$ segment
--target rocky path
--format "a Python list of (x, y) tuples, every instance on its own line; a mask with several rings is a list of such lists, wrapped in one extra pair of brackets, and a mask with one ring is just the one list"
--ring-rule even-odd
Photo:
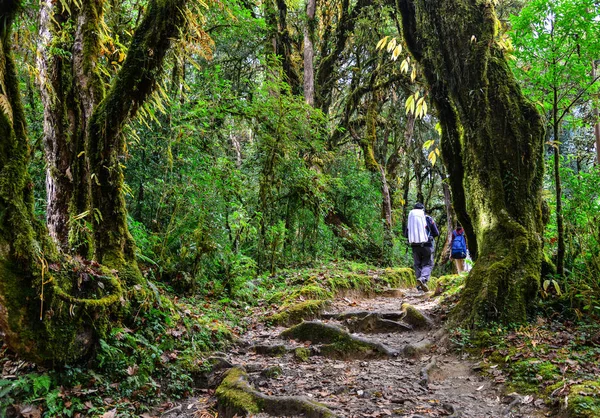
[(261, 324), (243, 336), (242, 345), (213, 360), (217, 371), (210, 376), (209, 387), (223, 381), (216, 391), (207, 390), (204, 397), (187, 401), (162, 416), (172, 418), (215, 416), (210, 412), (219, 409), (219, 416), (243, 415), (240, 404), (246, 409), (246, 414), (254, 416), (375, 417), (547, 417), (545, 410), (530, 397), (504, 396), (498, 384), (477, 374), (474, 362), (448, 351), (448, 338), (436, 320), (440, 310), (436, 302), (417, 290), (392, 291), (394, 296), (363, 299), (348, 296), (336, 299), (320, 318), (295, 327), (270, 327)]

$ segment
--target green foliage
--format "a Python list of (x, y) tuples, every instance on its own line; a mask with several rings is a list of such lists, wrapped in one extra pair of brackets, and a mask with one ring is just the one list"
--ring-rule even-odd
[[(597, 166), (584, 170), (577, 170), (572, 167), (572, 158), (567, 158), (561, 169), (561, 175), (565, 197), (563, 207), (565, 230), (567, 231), (565, 265), (566, 273), (565, 277), (555, 279), (562, 292), (552, 292), (554, 299), (559, 298), (565, 300), (579, 317), (597, 318), (600, 314), (600, 224), (598, 218), (600, 211), (600, 195), (595, 185), (600, 181), (600, 171)], [(556, 250), (556, 227), (555, 218), (551, 217), (552, 221), (548, 226), (545, 233), (546, 250), (551, 256)], [(554, 201), (550, 200), (550, 207), (553, 212), (555, 205)]]

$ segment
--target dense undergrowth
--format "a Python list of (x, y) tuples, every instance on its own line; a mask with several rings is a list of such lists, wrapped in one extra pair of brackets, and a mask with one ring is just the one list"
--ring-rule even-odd
[(309, 301), (327, 300), (340, 291), (349, 290), (371, 293), (391, 286), (411, 285), (415, 278), (405, 269), (381, 269), (363, 264), (346, 262), (298, 270), (285, 270), (273, 275), (259, 276), (239, 289), (235, 299), (225, 292), (216, 294), (214, 288), (207, 287), (192, 296), (178, 297), (169, 283), (158, 284), (154, 301), (149, 309), (137, 312), (129, 323), (113, 328), (105, 338), (100, 340), (97, 349), (85, 363), (52, 369), (48, 369), (20, 360), (4, 346), (0, 355), (0, 417), (28, 410), (39, 416), (55, 417), (60, 416), (71, 417), (94, 416), (115, 410), (120, 417), (138, 417), (168, 399), (176, 399), (192, 395), (206, 369), (205, 360), (212, 352), (224, 349), (258, 318), (271, 317), (274, 313), (286, 311), (292, 305)]

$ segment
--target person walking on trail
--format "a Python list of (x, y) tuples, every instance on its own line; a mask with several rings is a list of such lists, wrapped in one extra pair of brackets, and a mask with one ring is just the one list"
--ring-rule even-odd
[(414, 207), (409, 214), (407, 232), (409, 244), (411, 245), (413, 255), (415, 274), (417, 281), (417, 288), (424, 291), (428, 291), (427, 283), (431, 275), (434, 265), (434, 237), (438, 236), (439, 232), (432, 218), (426, 214), (422, 203), (416, 203)]
[(468, 254), (466, 239), (465, 235), (464, 230), (460, 224), (457, 224), (457, 228), (452, 232), (451, 253), (451, 257), (454, 261), (457, 269), (457, 275), (465, 271), (465, 260)]

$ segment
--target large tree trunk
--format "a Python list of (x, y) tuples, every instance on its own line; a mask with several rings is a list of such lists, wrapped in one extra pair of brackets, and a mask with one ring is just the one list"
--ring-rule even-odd
[[(75, 35), (73, 51), (74, 76), (73, 89), (93, 89), (83, 94), (81, 114), (90, 119), (86, 147), (87, 160), (91, 169), (95, 243), (96, 257), (108, 267), (118, 269), (118, 276), (107, 276), (106, 269), (92, 263), (78, 264), (77, 259), (60, 258), (45, 229), (34, 220), (32, 186), (28, 173), (29, 151), (25, 129), (25, 122), (11, 50), (10, 29), (19, 1), (4, 1), (0, 10), (0, 180), (0, 295), (0, 329), (7, 344), (24, 357), (41, 363), (72, 362), (87, 354), (99, 335), (103, 335), (110, 325), (111, 312), (119, 311), (125, 299), (123, 281), (140, 278), (134, 255), (132, 239), (128, 232), (122, 188), (123, 178), (119, 159), (123, 152), (122, 126), (135, 112), (152, 90), (171, 39), (176, 38), (184, 22), (183, 10), (186, 0), (151, 0), (140, 25), (136, 30), (128, 57), (105, 99), (96, 107), (84, 101), (95, 93), (92, 58), (79, 60), (75, 55), (79, 47), (84, 54), (97, 54), (94, 28), (83, 22)], [(81, 13), (87, 13), (97, 24), (100, 2), (82, 2)], [(65, 125), (60, 121), (54, 126), (62, 129)]]
[(542, 254), (541, 188), (542, 184), (544, 127), (538, 111), (523, 96), (495, 39), (496, 20), (492, 0), (398, 0), (405, 38), (413, 55), (421, 64), (427, 78), (443, 129), (442, 153), (449, 172), (455, 210), (468, 236), (471, 250), (478, 255), (477, 263), (468, 277), (455, 317), (463, 326), (472, 327), (483, 321), (519, 322), (525, 320), (527, 308), (534, 299), (539, 285)]
[(307, 104), (314, 107), (314, 62), (314, 49), (313, 42), (315, 22), (316, 0), (308, 0), (306, 7), (306, 21), (304, 27), (304, 49), (303, 53), (304, 65), (304, 78), (303, 82), (304, 86), (304, 97)]
[[(122, 296), (120, 286), (112, 279), (106, 279), (107, 292), (100, 288), (92, 290), (97, 298), (89, 294), (89, 285), (77, 285), (77, 271), (64, 260), (57, 262), (57, 253), (52, 241), (48, 239), (47, 232), (35, 219), (33, 213), (33, 185), (28, 175), (29, 151), (25, 128), (25, 118), (18, 89), (18, 81), (11, 53), (10, 29), (19, 1), (4, 2), (0, 15), (0, 112), (0, 207), (0, 329), (7, 345), (25, 358), (41, 363), (68, 362), (79, 358), (88, 352), (94, 340), (94, 334), (101, 330), (105, 321), (95, 322), (96, 314), (119, 304)], [(80, 294), (88, 290), (85, 297)]]

